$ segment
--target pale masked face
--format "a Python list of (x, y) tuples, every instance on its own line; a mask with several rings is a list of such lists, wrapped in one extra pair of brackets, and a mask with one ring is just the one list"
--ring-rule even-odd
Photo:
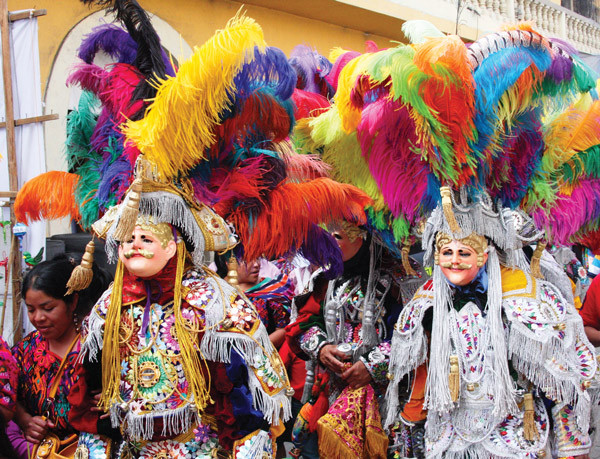
[[(459, 286), (465, 286), (472, 282), (480, 269), (477, 265), (477, 253), (475, 249), (458, 241), (454, 240), (444, 245), (439, 250), (439, 265), (443, 273), (452, 284)], [(487, 260), (487, 252), (483, 256), (484, 265)]]
[(168, 262), (176, 253), (176, 244), (174, 240), (167, 241), (162, 241), (153, 233), (138, 226), (137, 225), (131, 239), (122, 243), (119, 247), (119, 258), (127, 271), (136, 276), (143, 278), (150, 277), (158, 273), (165, 267)]
[(349, 260), (357, 254), (363, 243), (363, 239), (360, 237), (356, 237), (353, 241), (343, 229), (339, 229), (331, 233), (335, 238), (342, 253), (342, 260), (345, 261)]

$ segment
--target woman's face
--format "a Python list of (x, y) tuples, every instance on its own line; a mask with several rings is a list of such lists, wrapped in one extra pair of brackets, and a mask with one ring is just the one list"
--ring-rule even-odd
[[(443, 273), (452, 284), (459, 286), (464, 286), (469, 284), (476, 276), (480, 268), (477, 265), (477, 253), (473, 248), (455, 240), (441, 247), (439, 251), (439, 264)], [(484, 264), (487, 260), (487, 254), (484, 254)]]
[(250, 262), (239, 261), (237, 269), (238, 279), (238, 284), (248, 284), (255, 285), (258, 281), (259, 278), (260, 264), (259, 260), (254, 260)]
[(51, 341), (60, 339), (68, 332), (75, 327), (73, 316), (76, 305), (76, 300), (72, 304), (68, 304), (62, 299), (58, 299), (50, 296), (40, 290), (30, 288), (25, 295), (25, 301), (29, 320), (45, 339)]

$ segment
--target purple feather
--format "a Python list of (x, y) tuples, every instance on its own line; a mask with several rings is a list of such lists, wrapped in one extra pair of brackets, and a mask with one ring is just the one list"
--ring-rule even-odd
[(546, 74), (553, 79), (557, 83), (564, 81), (568, 81), (572, 78), (573, 66), (574, 64), (571, 55), (578, 55), (577, 51), (567, 42), (556, 38), (550, 40), (555, 47), (552, 47), (561, 51), (554, 53), (552, 62)]
[(343, 272), (344, 267), (342, 259), (342, 254), (336, 241), (333, 236), (323, 229), (316, 225), (312, 224), (307, 234), (307, 238), (299, 249), (300, 254), (315, 266), (330, 266), (324, 273), (325, 279), (333, 279), (340, 276)]
[(99, 203), (109, 203), (111, 197), (115, 197), (118, 199), (124, 194), (132, 180), (133, 170), (132, 172), (132, 167), (128, 160), (124, 158), (118, 158), (112, 163), (105, 162), (101, 169), (101, 180), (98, 187), (97, 196)]
[[(110, 116), (107, 110), (103, 110), (100, 115), (93, 134), (90, 140), (90, 146), (96, 151), (101, 153), (109, 148), (110, 143), (110, 139), (114, 139), (113, 142), (115, 142), (122, 147), (123, 143), (123, 135), (116, 126), (114, 121)], [(104, 159), (107, 159), (107, 155), (103, 153)]]
[(280, 49), (272, 47), (267, 47), (263, 53), (257, 46), (254, 52), (254, 59), (250, 62), (244, 65), (240, 73), (234, 78), (234, 82), (236, 89), (236, 94), (238, 101), (242, 101), (258, 87), (263, 86), (268, 86), (272, 88), (276, 96), (283, 100), (289, 99), (291, 97), (296, 84), (296, 74), (294, 70), (288, 62), (286, 56)]
[(289, 62), (295, 70), (298, 76), (298, 80), (297, 87), (306, 91), (321, 94), (325, 96), (329, 95), (323, 94), (320, 83), (331, 71), (332, 65), (327, 59), (308, 46), (304, 45), (297, 45), (290, 54)]
[(137, 45), (127, 32), (113, 24), (105, 24), (92, 29), (91, 33), (85, 36), (79, 48), (78, 53), (79, 58), (90, 65), (100, 49), (111, 57), (114, 61), (124, 63), (131, 64), (134, 62), (137, 52)]

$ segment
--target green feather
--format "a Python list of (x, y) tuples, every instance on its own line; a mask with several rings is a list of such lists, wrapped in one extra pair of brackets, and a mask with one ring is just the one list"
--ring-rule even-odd
[(88, 91), (83, 91), (80, 98), (77, 110), (71, 111), (67, 117), (67, 136), (65, 146), (68, 170), (72, 172), (78, 173), (77, 168), (87, 160), (96, 156), (96, 154), (90, 151), (90, 139), (94, 130), (97, 120), (97, 115), (100, 105), (99, 101), (94, 94)]

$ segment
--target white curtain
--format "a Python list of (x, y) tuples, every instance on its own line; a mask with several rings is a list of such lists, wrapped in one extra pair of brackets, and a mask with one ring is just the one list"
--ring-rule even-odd
[[(14, 112), (15, 120), (43, 115), (40, 74), (38, 42), (38, 26), (36, 17), (10, 22), (10, 55), (11, 59)], [(15, 127), (15, 134), (18, 180), (19, 188), (28, 180), (46, 171), (46, 165), (42, 122)], [(23, 239), (22, 250), (29, 252), (33, 257), (41, 248), (45, 248), (46, 226), (45, 222), (37, 222), (27, 225), (27, 232)], [(0, 190), (9, 191), (9, 179), (6, 137), (6, 129), (0, 129)], [(12, 327), (12, 305), (10, 287), (4, 327), (4, 337), (11, 344), (14, 331)], [(6, 244), (2, 233), (0, 233), (0, 262), (9, 255), (11, 233), (7, 231)], [(3, 76), (0, 71), (0, 118), (4, 122), (5, 108)], [(10, 220), (9, 208), (2, 207), (2, 221)], [(0, 281), (0, 292), (4, 293), (6, 281), (3, 277)], [(25, 317), (25, 333), (32, 329)], [(0, 268), (0, 275), (4, 276), (4, 270)], [(2, 52), (3, 59), (6, 53)]]

